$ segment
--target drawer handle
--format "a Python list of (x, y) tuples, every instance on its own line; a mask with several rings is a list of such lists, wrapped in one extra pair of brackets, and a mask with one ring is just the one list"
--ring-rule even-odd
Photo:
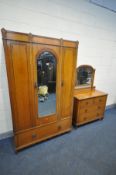
[(60, 124), (58, 127), (58, 130), (62, 130), (60, 129), (62, 128)]
[(85, 113), (88, 112), (87, 108), (86, 110), (85, 108)]
[(48, 118), (45, 118), (45, 121), (48, 121)]
[(37, 134), (32, 134), (32, 137), (33, 139), (37, 137)]
[(86, 105), (88, 105), (88, 102), (86, 102)]

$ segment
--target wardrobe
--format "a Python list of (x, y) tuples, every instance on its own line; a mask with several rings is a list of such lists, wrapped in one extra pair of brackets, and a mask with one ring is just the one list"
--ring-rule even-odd
[(6, 63), (9, 91), (10, 100), (12, 113), (12, 117), (14, 137), (15, 142), (16, 150), (19, 150), (23, 148), (36, 143), (47, 139), (60, 134), (70, 131), (72, 126), (73, 97), (73, 93), (75, 81), (76, 67), (77, 58), (78, 42), (71, 41), (60, 39), (46, 37), (34, 35), (30, 33), (29, 34), (10, 31), (3, 29), (1, 29), (5, 54), (5, 59)]

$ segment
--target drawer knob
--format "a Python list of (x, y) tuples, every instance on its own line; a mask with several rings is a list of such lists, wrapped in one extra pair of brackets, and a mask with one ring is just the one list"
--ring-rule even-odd
[(32, 137), (33, 139), (37, 137), (37, 134), (32, 134)]
[(86, 102), (86, 105), (88, 105), (88, 102)]
[(60, 124), (58, 127), (58, 130), (62, 130), (60, 129), (62, 128)]
[(103, 99), (99, 99), (99, 102), (103, 101), (101, 100)]
[(85, 113), (89, 110), (85, 109)]
[(98, 105), (98, 109), (101, 109), (100, 105), (99, 107)]

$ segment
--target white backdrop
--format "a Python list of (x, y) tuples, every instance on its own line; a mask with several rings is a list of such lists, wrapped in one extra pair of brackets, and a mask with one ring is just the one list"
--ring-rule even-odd
[[(106, 92), (109, 94), (107, 104), (108, 105), (116, 103), (116, 14), (106, 9), (100, 7), (93, 4), (88, 0), (26, 0), (0, 0), (0, 28), (4, 27), (4, 28), (11, 30), (22, 32), (30, 32), (34, 34), (47, 36), (75, 40), (79, 40), (78, 65), (83, 64), (89, 64), (93, 66), (96, 70), (95, 79), (95, 84), (98, 89)], [(2, 44), (1, 33), (0, 35), (0, 133), (4, 133), (8, 131), (12, 130), (11, 113), (8, 91), (8, 87), (7, 80), (3, 48)]]

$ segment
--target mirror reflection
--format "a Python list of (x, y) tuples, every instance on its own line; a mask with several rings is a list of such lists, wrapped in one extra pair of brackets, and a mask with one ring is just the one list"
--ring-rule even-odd
[(53, 114), (56, 112), (56, 59), (54, 55), (51, 52), (45, 51), (41, 53), (37, 59), (37, 77), (38, 95), (38, 105), (39, 117), (41, 117)]
[(77, 86), (91, 86), (93, 81), (93, 77), (94, 69), (90, 66), (79, 66), (77, 69)]

